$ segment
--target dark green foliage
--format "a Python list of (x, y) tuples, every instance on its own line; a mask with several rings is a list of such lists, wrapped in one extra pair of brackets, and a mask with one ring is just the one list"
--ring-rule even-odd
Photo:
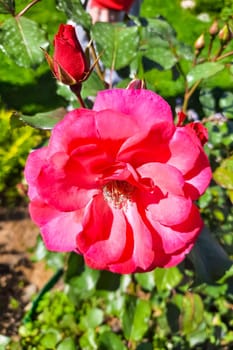
[[(227, 280), (233, 276), (232, 268), (220, 282), (211, 285), (205, 284), (191, 288), (193, 276), (190, 270), (174, 268), (170, 269), (160, 269), (141, 275), (136, 275), (137, 283), (133, 276), (119, 276), (120, 286), (112, 292), (105, 288), (105, 283), (101, 284), (102, 274), (106, 277), (105, 272), (93, 271), (85, 267), (77, 276), (67, 280), (67, 289), (71, 299), (63, 291), (52, 291), (43, 296), (43, 299), (39, 302), (34, 319), (21, 326), (19, 332), (21, 339), (17, 345), (13, 343), (8, 349), (64, 349), (101, 349), (105, 350), (138, 349), (217, 349), (229, 345), (233, 340), (233, 332), (231, 320), (231, 305), (233, 296), (227, 293)], [(69, 264), (69, 269), (75, 269), (77, 261), (73, 258)], [(86, 292), (85, 294), (77, 281), (78, 277), (84, 284)], [(116, 275), (109, 273), (108, 280), (115, 279)], [(140, 276), (147, 277), (142, 280)]]

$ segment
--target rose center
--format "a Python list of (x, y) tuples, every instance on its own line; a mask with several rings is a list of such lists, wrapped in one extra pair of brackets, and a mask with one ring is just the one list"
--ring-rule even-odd
[(128, 202), (132, 199), (132, 195), (134, 191), (135, 187), (127, 182), (125, 181), (112, 180), (105, 185), (103, 187), (103, 195), (105, 200), (114, 207), (117, 208), (121, 208), (125, 206), (127, 206)]

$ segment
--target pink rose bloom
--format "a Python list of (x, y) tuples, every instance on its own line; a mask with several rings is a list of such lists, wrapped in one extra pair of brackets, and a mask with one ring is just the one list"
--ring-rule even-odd
[(211, 171), (208, 160), (194, 128), (175, 126), (170, 108), (166, 101), (156, 94), (147, 90), (130, 90), (114, 89), (100, 92), (96, 99), (93, 110), (79, 109), (69, 112), (61, 122), (56, 125), (52, 133), (48, 146), (34, 151), (28, 157), (25, 172), (29, 186), (30, 208), (31, 217), (40, 228), (44, 242), (49, 250), (62, 252), (73, 251), (83, 255), (88, 266), (95, 269), (103, 269), (118, 273), (148, 272), (156, 267), (171, 267), (181, 262), (190, 251), (203, 225), (199, 212), (194, 202), (206, 190), (211, 178)]

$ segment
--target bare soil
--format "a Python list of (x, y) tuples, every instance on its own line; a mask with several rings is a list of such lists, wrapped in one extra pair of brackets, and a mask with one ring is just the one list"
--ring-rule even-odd
[(8, 336), (17, 336), (20, 323), (26, 310), (29, 306), (33, 295), (39, 291), (52, 275), (52, 271), (47, 269), (43, 261), (35, 262), (31, 261), (33, 246), (35, 248), (37, 236), (39, 233), (38, 227), (35, 226), (28, 216), (27, 210), (23, 208), (19, 210), (14, 210), (10, 212), (0, 208), (0, 334)]

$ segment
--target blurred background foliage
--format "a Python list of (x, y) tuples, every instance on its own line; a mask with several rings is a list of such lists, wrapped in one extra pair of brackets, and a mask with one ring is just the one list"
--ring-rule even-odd
[[(48, 282), (48, 286), (35, 298), (30, 312), (25, 317), (19, 329), (19, 341), (15, 341), (0, 334), (0, 349), (27, 349), (32, 350), (55, 349), (62, 350), (85, 349), (119, 350), (124, 349), (150, 350), (183, 349), (233, 349), (233, 271), (232, 267), (233, 249), (233, 154), (233, 75), (232, 60), (233, 0), (194, 0), (195, 7), (183, 8), (189, 1), (171, 0), (144, 0), (139, 18), (131, 18), (132, 26), (98, 23), (91, 25), (90, 19), (82, 9), (79, 0), (52, 0), (40, 1), (21, 16), (17, 16), (30, 2), (25, 0), (0, 0), (0, 171), (0, 206), (11, 207), (26, 204), (26, 186), (23, 179), (23, 170), (26, 158), (31, 149), (38, 147), (45, 142), (53, 125), (62, 118), (67, 108), (75, 108), (79, 103), (67, 87), (56, 82), (45, 61), (40, 46), (52, 53), (51, 43), (60, 23), (66, 23), (69, 19), (86, 28), (96, 44), (97, 51), (105, 53), (101, 56), (104, 69), (114, 67), (121, 79), (117, 86), (125, 87), (134, 76), (145, 80), (148, 88), (157, 92), (170, 102), (175, 115), (180, 108), (185, 107), (189, 120), (202, 120), (209, 132), (209, 139), (206, 148), (213, 170), (213, 181), (198, 203), (206, 225), (189, 257), (177, 267), (169, 269), (158, 269), (149, 273), (123, 276), (88, 269), (80, 256), (72, 254), (68, 257), (61, 254), (47, 252), (39, 238), (34, 254), (34, 261), (44, 259), (56, 274), (64, 269), (64, 285), (60, 290), (54, 289), (50, 290), (56, 279)], [(91, 106), (93, 98), (99, 90), (104, 88), (104, 83), (95, 72), (83, 85), (82, 94), (87, 104)], [(213, 38), (209, 33), (210, 27), (217, 18), (219, 28)], [(224, 27), (231, 36), (224, 42), (217, 36)], [(204, 33), (204, 42), (195, 54), (194, 42)]]

